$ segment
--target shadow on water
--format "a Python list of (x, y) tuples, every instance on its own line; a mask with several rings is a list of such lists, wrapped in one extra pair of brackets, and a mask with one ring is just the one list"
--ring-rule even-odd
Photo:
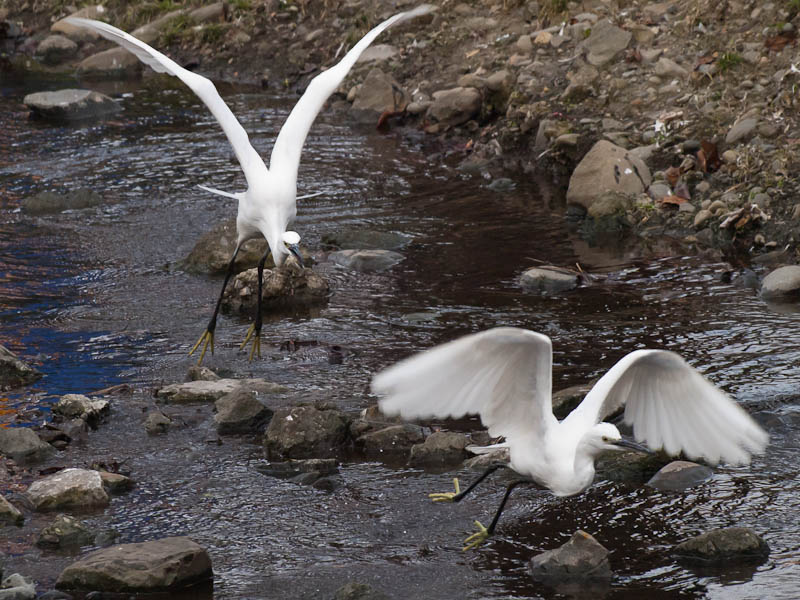
[[(616, 576), (607, 588), (590, 590), (593, 598), (790, 598), (796, 595), (800, 546), (796, 452), (800, 417), (796, 405), (800, 366), (796, 307), (778, 311), (760, 301), (752, 290), (722, 281), (727, 266), (680, 255), (669, 240), (656, 240), (647, 256), (628, 246), (593, 248), (564, 223), (564, 206), (555, 194), (544, 199), (536, 181), (520, 181), (512, 192), (493, 192), (485, 179), (441, 167), (439, 157), (417, 140), (352, 127), (339, 112), (325, 110), (308, 137), (300, 170), (300, 194), (321, 191), (323, 195), (300, 203), (296, 229), (313, 252), (327, 235), (356, 228), (396, 232), (410, 237), (403, 262), (386, 273), (360, 274), (337, 268), (318, 251), (316, 269), (332, 283), (333, 295), (325, 308), (270, 315), (263, 334), (264, 359), (250, 363), (237, 349), (249, 324), (245, 318), (222, 316), (215, 355), (205, 362), (241, 375), (262, 377), (289, 386), (282, 404), (324, 399), (354, 412), (375, 401), (366, 392), (372, 373), (411, 353), (469, 332), (500, 325), (530, 327), (553, 338), (555, 389), (595, 379), (628, 351), (642, 347), (673, 348), (747, 407), (770, 430), (772, 446), (748, 468), (719, 468), (711, 482), (678, 495), (600, 480), (579, 498), (560, 499), (528, 489), (514, 497), (493, 541), (478, 552), (462, 553), (461, 544), (475, 518), (485, 520), (495, 509), (503, 488), (489, 485), (458, 506), (430, 505), (425, 494), (448, 487), (451, 476), (472, 477), (470, 471), (442, 474), (375, 462), (344, 462), (342, 488), (331, 494), (264, 476), (255, 469), (263, 459), (258, 439), (215, 436), (210, 407), (162, 407), (177, 423), (166, 437), (150, 437), (143, 431), (143, 414), (155, 407), (150, 388), (182, 379), (190, 362), (185, 355), (207, 320), (221, 280), (183, 273), (178, 267), (201, 233), (234, 215), (234, 204), (196, 189), (197, 182), (233, 192), (243, 188), (243, 178), (216, 123), (189, 92), (156, 79), (113, 89), (125, 111), (108, 121), (62, 125), (26, 121), (20, 102), (25, 90), (3, 84), (0, 123), (12, 141), (0, 150), (0, 342), (32, 362), (47, 375), (34, 386), (5, 400), (0, 422), (35, 423), (55, 394), (90, 391), (125, 382), (134, 392), (113, 398), (113, 416), (82, 445), (73, 444), (51, 464), (82, 467), (98, 460), (122, 460), (138, 483), (134, 491), (115, 499), (105, 513), (85, 517), (94, 528), (118, 530), (122, 543), (187, 534), (210, 550), (217, 598), (326, 598), (348, 580), (364, 581), (399, 598), (526, 598), (589, 597), (584, 589), (552, 589), (531, 580), (526, 571), (531, 556), (564, 542), (578, 527), (590, 532), (609, 549)], [(679, 565), (670, 554), (671, 545), (705, 530), (731, 525), (753, 526), (772, 546), (771, 560), (751, 571), (700, 572)], [(6, 571), (22, 571), (46, 587), (72, 558), (40, 551), (31, 542), (50, 516), (30, 513), (23, 529), (7, 530), (0, 551), (8, 555)], [(266, 155), (291, 102), (252, 89), (221, 88), (261, 154)], [(596, 283), (558, 296), (525, 295), (516, 283), (523, 269), (543, 262), (597, 273)], [(18, 211), (22, 198), (41, 190), (92, 187), (109, 201), (98, 208), (32, 218)]]

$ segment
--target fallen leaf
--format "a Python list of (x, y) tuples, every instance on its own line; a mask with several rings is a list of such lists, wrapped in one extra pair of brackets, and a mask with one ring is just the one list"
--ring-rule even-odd
[(670, 195), (659, 199), (662, 204), (678, 206), (682, 204), (687, 202), (687, 199), (674, 195)]
[(707, 164), (704, 151), (701, 149), (696, 152), (696, 157), (698, 164), (699, 169), (703, 172), (707, 172)]
[(705, 156), (707, 168), (707, 172), (713, 172), (717, 170), (723, 165), (718, 153), (718, 149), (716, 144), (707, 140), (701, 141), (701, 142), (702, 151)]
[(671, 187), (674, 187), (680, 177), (681, 173), (679, 167), (671, 166), (673, 167), (668, 168), (665, 174), (668, 181)]
[(795, 31), (787, 31), (770, 37), (765, 40), (765, 47), (771, 51), (780, 52), (787, 44), (795, 45), (796, 43), (797, 35)]
[(468, 59), (471, 58), (479, 53), (480, 49), (476, 49), (466, 53), (465, 57)]
[(638, 48), (633, 49), (628, 51), (625, 59), (627, 63), (628, 62), (633, 63), (633, 62), (640, 63), (642, 62), (643, 58)]
[(699, 58), (694, 68), (695, 70), (701, 66), (705, 64), (709, 64), (713, 63), (715, 60), (714, 56), (708, 55), (704, 55)]

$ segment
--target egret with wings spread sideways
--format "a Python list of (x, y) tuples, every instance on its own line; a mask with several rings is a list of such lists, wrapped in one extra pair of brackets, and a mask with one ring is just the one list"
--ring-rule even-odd
[(204, 190), (238, 200), (237, 231), (237, 244), (230, 261), (219, 298), (206, 330), (191, 350), (190, 355), (202, 345), (199, 364), (210, 347), (213, 355), (214, 331), (225, 288), (232, 274), (236, 257), (242, 244), (249, 239), (262, 236), (268, 241), (269, 250), (258, 263), (258, 303), (254, 321), (242, 345), (242, 349), (252, 339), (251, 360), (255, 352), (260, 356), (261, 296), (264, 264), (271, 252), (276, 266), (281, 266), (288, 255), (293, 254), (302, 265), (299, 247), (300, 235), (286, 228), (296, 215), (296, 182), (300, 156), (308, 131), (327, 98), (336, 90), (361, 54), (381, 32), (395, 24), (436, 10), (433, 5), (421, 5), (415, 9), (394, 15), (371, 30), (334, 66), (318, 75), (313, 79), (285, 122), (275, 142), (268, 168), (249, 141), (248, 135), (219, 94), (211, 81), (180, 66), (168, 57), (128, 34), (104, 22), (74, 17), (66, 20), (74, 25), (85, 27), (120, 45), (156, 71), (178, 77), (203, 101), (220, 124), (232, 147), (247, 181), (246, 192), (230, 193), (203, 186)]
[[(769, 438), (745, 411), (675, 353), (663, 350), (635, 350), (624, 357), (596, 383), (581, 403), (560, 423), (552, 413), (551, 394), (552, 346), (548, 336), (522, 329), (505, 327), (468, 335), (411, 357), (374, 376), (371, 390), (384, 397), (378, 402), (382, 413), (406, 418), (457, 417), (477, 413), (492, 436), (505, 436), (512, 469), (527, 479), (510, 483), (488, 529), (476, 520), (477, 533), (467, 538), (464, 550), (480, 545), (494, 530), (511, 491), (520, 483), (533, 483), (551, 490), (557, 496), (576, 495), (590, 486), (595, 474), (594, 460), (603, 451), (631, 448), (642, 451), (662, 449), (671, 456), (679, 453), (714, 464), (723, 461), (732, 464), (748, 464), (751, 454), (763, 453)], [(455, 491), (430, 495), (434, 501), (460, 501), (493, 471), (506, 465), (493, 465), (462, 492), (455, 478)], [(615, 425), (601, 421), (624, 406), (624, 421), (633, 428), (633, 436), (647, 447), (623, 439)]]

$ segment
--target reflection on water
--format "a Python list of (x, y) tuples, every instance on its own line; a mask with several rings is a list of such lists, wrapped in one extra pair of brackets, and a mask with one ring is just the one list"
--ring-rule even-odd
[[(116, 500), (105, 514), (86, 517), (94, 526), (118, 529), (124, 542), (188, 533), (209, 548), (214, 563), (216, 594), (226, 598), (323, 596), (352, 578), (405, 597), (554, 597), (575, 592), (546, 589), (528, 578), (525, 563), (537, 552), (563, 542), (577, 527), (591, 532), (613, 552), (614, 582), (591, 597), (794, 597), (800, 556), (796, 403), (800, 366), (796, 311), (775, 311), (747, 289), (722, 281), (728, 266), (677, 255), (669, 243), (645, 258), (628, 249), (593, 249), (565, 225), (558, 200), (543, 201), (534, 182), (520, 181), (514, 191), (502, 195), (486, 188), (488, 181), (439, 167), (439, 157), (416, 141), (352, 128), (338, 112), (326, 111), (309, 135), (300, 172), (300, 193), (325, 192), (300, 204), (296, 228), (314, 252), (326, 234), (361, 228), (409, 235), (404, 262), (385, 274), (356, 274), (322, 261), (315, 268), (331, 282), (333, 297), (324, 309), (269, 315), (263, 332), (264, 360), (251, 363), (236, 350), (249, 324), (241, 318), (220, 319), (216, 353), (208, 364), (286, 384), (292, 391), (285, 401), (326, 400), (355, 411), (372, 402), (365, 392), (372, 373), (406, 355), (469, 332), (500, 325), (530, 327), (553, 337), (555, 389), (596, 378), (629, 350), (651, 346), (675, 350), (748, 407), (771, 432), (771, 448), (749, 468), (719, 468), (712, 482), (680, 495), (602, 481), (581, 496), (563, 500), (529, 489), (512, 500), (494, 542), (478, 553), (462, 554), (460, 544), (473, 519), (491, 515), (502, 491), (489, 485), (465, 503), (444, 507), (427, 503), (425, 493), (449, 487), (449, 475), (357, 462), (342, 465), (343, 488), (331, 495), (262, 476), (253, 468), (262, 458), (254, 440), (230, 438), (211, 445), (210, 406), (185, 411), (168, 437), (148, 438), (142, 428), (142, 413), (152, 408), (151, 386), (182, 379), (189, 363), (185, 353), (206, 325), (220, 280), (185, 274), (177, 266), (203, 232), (236, 213), (233, 203), (195, 188), (199, 183), (234, 192), (245, 184), (222, 133), (195, 98), (180, 88), (163, 90), (153, 87), (119, 87), (125, 112), (106, 122), (57, 126), (19, 119), (22, 89), (4, 90), (0, 123), (11, 139), (0, 154), (0, 341), (47, 374), (40, 382), (0, 404), (0, 421), (37, 421), (35, 409), (55, 394), (91, 391), (125, 381), (139, 390), (114, 400), (114, 416), (90, 437), (90, 444), (61, 453), (58, 464), (82, 465), (111, 457), (124, 461), (138, 482), (135, 491)], [(752, 571), (698, 572), (679, 566), (668, 554), (672, 544), (709, 528), (750, 525), (766, 537), (774, 552), (768, 562)], [(221, 88), (261, 154), (268, 157), (274, 134), (288, 110), (287, 101), (257, 91)], [(521, 271), (542, 262), (597, 272), (595, 284), (561, 295), (547, 298), (522, 293), (515, 282)], [(23, 197), (42, 190), (90, 187), (106, 195), (107, 206), (42, 218), (26, 217), (17, 210)], [(39, 554), (27, 539), (47, 518), (34, 514), (25, 529), (6, 543), (16, 548), (11, 564), (47, 582), (70, 558)], [(342, 360), (331, 361), (326, 348), (341, 346)]]

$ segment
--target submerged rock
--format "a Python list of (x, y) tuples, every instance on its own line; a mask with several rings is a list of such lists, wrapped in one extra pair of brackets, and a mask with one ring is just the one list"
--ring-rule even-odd
[(760, 294), (762, 298), (769, 300), (800, 300), (800, 265), (791, 265), (778, 268), (769, 273), (762, 282)]
[(336, 264), (354, 270), (364, 272), (369, 272), (382, 271), (388, 269), (402, 261), (405, 257), (401, 254), (393, 251), (376, 249), (372, 250), (365, 250), (347, 249), (333, 252), (329, 255), (329, 259)]
[(424, 443), (414, 445), (411, 449), (408, 465), (420, 467), (433, 467), (451, 465), (462, 461), (469, 456), (465, 448), (469, 442), (468, 437), (462, 433), (438, 431), (433, 433), (427, 437)]
[(272, 462), (262, 465), (256, 466), (256, 470), (266, 475), (288, 480), (299, 485), (308, 485), (324, 491), (332, 491), (341, 486), (341, 479), (338, 475), (339, 471), (337, 461), (331, 457), (323, 459), (309, 459), (291, 460), (284, 462)]
[[(0, 526), (6, 524), (21, 525), (24, 521), (24, 517), (22, 513), (2, 495), (0, 495)], [(2, 577), (0, 573), (0, 578)]]
[(40, 216), (62, 212), (68, 210), (77, 210), (99, 206), (106, 203), (105, 199), (98, 193), (86, 188), (81, 188), (63, 193), (49, 191), (41, 192), (23, 200), (22, 209), (27, 215)]
[(51, 523), (43, 528), (36, 541), (36, 546), (52, 548), (79, 547), (93, 543), (94, 535), (86, 525), (76, 518), (63, 514), (59, 514)]
[(109, 497), (104, 488), (101, 476), (98, 471), (74, 468), (68, 468), (30, 484), (26, 494), (37, 511), (43, 511), (70, 508), (88, 509), (107, 506), (109, 502)]
[(145, 429), (148, 434), (155, 435), (167, 433), (172, 423), (172, 420), (162, 412), (157, 410), (153, 410), (148, 413), (145, 422)]
[[(281, 268), (265, 269), (263, 273), (262, 310), (292, 307), (311, 306), (326, 303), (329, 295), (329, 287), (326, 281), (311, 269), (305, 268), (300, 269), (290, 265)], [(222, 305), (224, 310), (234, 313), (252, 315), (256, 307), (258, 291), (257, 269), (250, 269), (237, 275), (226, 290)]]
[(687, 461), (673, 461), (660, 469), (647, 483), (648, 486), (664, 491), (679, 491), (693, 487), (710, 479), (714, 472), (708, 467)]
[(210, 580), (213, 574), (211, 561), (205, 549), (187, 537), (170, 537), (148, 542), (117, 545), (91, 553), (62, 571), (56, 583), (57, 589), (70, 590), (97, 591), (136, 593), (177, 590)]
[(65, 89), (57, 91), (32, 93), (24, 97), (23, 102), (36, 116), (48, 119), (59, 120), (74, 120), (92, 118), (113, 114), (121, 111), (120, 107), (113, 99), (96, 91), (79, 89)]
[(0, 600), (34, 600), (36, 597), (36, 589), (32, 580), (15, 573), (4, 578), (0, 584)]
[(337, 590), (332, 600), (391, 600), (389, 596), (367, 584), (355, 582), (349, 582)]
[(42, 373), (31, 367), (22, 361), (18, 359), (16, 355), (0, 344), (0, 389), (10, 389), (33, 383), (42, 377)]
[(586, 580), (609, 579), (612, 575), (608, 557), (609, 551), (605, 548), (592, 536), (584, 531), (578, 530), (567, 542), (558, 548), (544, 552), (533, 557), (529, 565), (530, 572), (535, 580), (551, 583), (573, 580)]
[(340, 451), (348, 441), (348, 432), (349, 420), (345, 414), (340, 411), (331, 409), (321, 409), (311, 406), (299, 406), (299, 407), (279, 409), (274, 414), (266, 431), (263, 442), (269, 457), (275, 454), (291, 458), (307, 458), (325, 456), (330, 456)]
[(677, 545), (673, 551), (681, 560), (703, 564), (716, 564), (725, 565), (737, 562), (743, 562), (762, 561), (769, 555), (770, 549), (768, 545), (753, 529), (745, 527), (730, 527), (710, 531), (685, 541)]
[(578, 275), (573, 272), (555, 267), (545, 266), (547, 267), (533, 267), (526, 270), (520, 275), (520, 284), (525, 290), (535, 292), (548, 294), (557, 293), (573, 289), (578, 286)]
[(30, 464), (41, 462), (45, 460), (55, 453), (55, 449), (50, 445), (42, 441), (35, 432), (28, 428), (19, 427), (17, 428), (0, 428), (0, 453), (11, 458), (17, 462)]
[(352, 228), (322, 236), (322, 244), (339, 249), (358, 248), (365, 250), (398, 250), (409, 244), (412, 238), (405, 234), (358, 228)]

